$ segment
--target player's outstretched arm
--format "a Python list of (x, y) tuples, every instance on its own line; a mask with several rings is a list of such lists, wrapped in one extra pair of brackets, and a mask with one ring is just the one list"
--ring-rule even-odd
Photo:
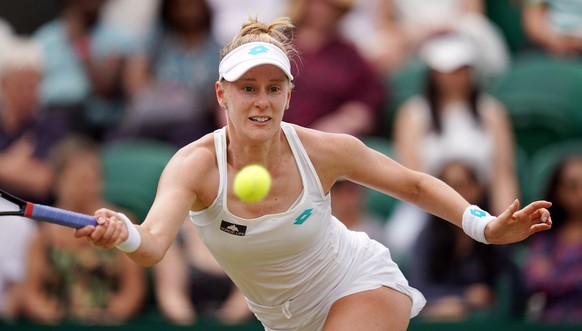
[(531, 203), (522, 209), (519, 209), (520, 205), (519, 200), (515, 200), (505, 211), (496, 218), (487, 224), (485, 231), (485, 236), (490, 243), (495, 244), (508, 244), (518, 242), (526, 239), (531, 235), (538, 232), (548, 230), (552, 227), (552, 222), (550, 214), (547, 208), (551, 207), (551, 202), (545, 201), (536, 201)]
[(96, 246), (105, 249), (118, 248), (127, 253), (129, 257), (137, 263), (144, 266), (152, 266), (162, 259), (178, 231), (181, 224), (186, 218), (188, 207), (186, 200), (177, 197), (181, 194), (171, 187), (166, 190), (161, 186), (159, 191), (145, 221), (139, 225), (133, 224), (121, 214), (115, 211), (103, 208), (96, 211), (95, 216), (98, 223), (97, 227), (87, 226), (75, 231), (75, 237), (85, 237)]
[(134, 225), (120, 214), (108, 209), (99, 209), (95, 214), (98, 223), (97, 227), (89, 226), (75, 231), (75, 237), (85, 237), (96, 246), (108, 249), (116, 247), (127, 253), (129, 257), (137, 263), (144, 266), (152, 266), (161, 260), (175, 238), (191, 207), (197, 200), (197, 190), (201, 187), (210, 186), (204, 179), (210, 177), (206, 175), (215, 167), (214, 155), (203, 148), (198, 148), (194, 144), (179, 151), (170, 161), (161, 175), (154, 201), (144, 221), (139, 225)]

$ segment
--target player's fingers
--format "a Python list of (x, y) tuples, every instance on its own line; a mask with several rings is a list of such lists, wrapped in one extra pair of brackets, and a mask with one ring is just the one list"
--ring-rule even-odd
[(92, 225), (88, 225), (82, 228), (76, 229), (75, 228), (74, 235), (77, 239), (78, 238), (86, 237), (92, 233), (94, 231), (95, 227)]
[(530, 235), (534, 234), (538, 232), (549, 230), (551, 228), (551, 224), (549, 223), (540, 223), (533, 225), (530, 229)]
[(533, 214), (529, 216), (530, 220), (533, 224), (538, 223), (544, 223), (551, 222), (551, 219), (549, 211), (545, 208), (543, 208), (536, 210)]
[(547, 208), (551, 207), (552, 203), (548, 201), (540, 200), (539, 201), (535, 201), (531, 203), (525, 207), (521, 210), (525, 215), (531, 215), (535, 213), (538, 210), (542, 208)]
[(541, 217), (541, 222), (544, 223), (552, 225), (552, 221), (550, 213), (546, 208), (544, 208), (540, 210)]
[(516, 199), (505, 211), (498, 216), (499, 219), (508, 219), (512, 217), (517, 210), (518, 212), (520, 204), (518, 199)]
[(112, 217), (108, 219), (108, 224), (105, 231), (101, 237), (96, 243), (97, 244), (104, 245), (108, 243), (111, 239), (116, 231), (118, 231), (120, 220), (114, 217)]
[(107, 229), (108, 225), (109, 225), (108, 222), (106, 222), (98, 225), (95, 229), (88, 237), (94, 244), (97, 244)]
[(118, 214), (116, 212), (106, 208), (102, 208), (95, 211), (94, 215), (97, 220), (98, 224), (102, 224), (105, 223), (106, 220), (112, 217), (114, 217)]

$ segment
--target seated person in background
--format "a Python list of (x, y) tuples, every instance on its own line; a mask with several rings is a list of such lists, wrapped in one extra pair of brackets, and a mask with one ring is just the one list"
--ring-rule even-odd
[(220, 46), (211, 33), (213, 14), (206, 0), (162, 0), (160, 4), (159, 13), (146, 44), (142, 46), (142, 50), (132, 55), (128, 61), (126, 76), (126, 85), (130, 98), (124, 119), (120, 127), (120, 135), (127, 136), (147, 137), (169, 142), (179, 148), (216, 129), (216, 110), (215, 93), (213, 87), (217, 79), (215, 69), (219, 63)]
[(571, 323), (582, 324), (582, 252), (582, 155), (568, 157), (559, 163), (549, 181), (546, 196), (553, 203), (551, 210), (554, 223), (552, 231), (528, 241), (526, 261), (523, 267), (523, 279), (530, 298), (528, 302), (528, 316), (537, 321), (547, 323)]
[(250, 320), (252, 316), (244, 297), (210, 253), (207, 247), (202, 243), (192, 222), (186, 221), (183, 226), (178, 240), (174, 242), (161, 262), (154, 267), (155, 287), (155, 294), (159, 308), (164, 316), (171, 322), (177, 324), (194, 324), (200, 317), (214, 318), (225, 324), (239, 324)]
[(59, 121), (58, 116), (46, 116), (38, 112), (39, 86), (43, 76), (44, 59), (41, 48), (31, 40), (15, 37), (5, 42), (5, 51), (0, 51), (0, 187), (22, 198), (39, 202), (47, 202), (53, 173), (49, 163), (46, 159), (50, 148), (62, 137), (65, 131), (65, 121)]
[(295, 73), (293, 93), (288, 110), (284, 115), (284, 121), (328, 132), (345, 133), (359, 136), (376, 134), (379, 113), (385, 98), (385, 89), (374, 69), (352, 44), (343, 39), (339, 31), (339, 24), (342, 18), (352, 8), (353, 0), (292, 0), (291, 18), (297, 29), (294, 38), (295, 45), (303, 60), (297, 64), (300, 74)]
[(42, 25), (33, 33), (33, 37), (43, 48), (46, 64), (41, 86), (41, 107), (52, 116), (56, 113), (66, 116), (70, 122), (71, 128), (83, 134), (88, 134), (97, 139), (103, 139), (109, 131), (117, 125), (123, 113), (125, 98), (122, 87), (122, 76), (127, 55), (134, 46), (134, 40), (131, 35), (114, 24), (103, 20), (102, 11), (107, 0), (62, 0), (62, 9), (58, 16)]
[[(490, 190), (487, 197), (492, 214), (499, 214), (519, 195), (518, 182), (515, 167), (515, 145), (512, 127), (506, 110), (499, 101), (481, 90), (474, 67), (476, 53), (481, 51), (465, 37), (447, 34), (428, 41), (419, 52), (428, 68), (424, 92), (407, 100), (397, 111), (395, 115), (394, 134), (393, 138), (396, 157), (402, 164), (412, 169), (436, 175), (436, 169), (441, 168), (446, 160), (455, 159), (462, 159), (469, 163)], [(398, 243), (401, 251), (407, 252), (410, 244), (425, 220), (425, 214), (407, 204), (399, 203), (395, 211), (394, 218), (388, 221), (389, 242)], [(401, 216), (404, 211), (407, 216)]]
[(247, 0), (243, 1), (221, 0), (209, 0), (208, 3), (211, 6), (216, 18), (213, 22), (212, 27), (213, 34), (220, 44), (225, 44), (231, 41), (232, 36), (239, 32), (241, 26), (248, 18), (249, 14), (266, 21), (271, 21), (284, 15), (291, 0)]
[(564, 0), (527, 0), (523, 6), (523, 20), (524, 32), (531, 42), (536, 45), (555, 55), (560, 56), (578, 57), (582, 55), (582, 2), (578, 1)]
[(422, 44), (432, 36), (445, 32), (462, 34), (483, 48), (478, 54), (479, 60), (479, 68), (486, 77), (489, 82), (505, 71), (510, 61), (510, 54), (502, 32), (487, 16), (486, 0), (356, 0), (356, 7), (343, 23), (342, 30), (358, 47), (363, 53), (381, 72), (389, 76), (405, 68), (411, 63), (410, 59), (415, 59)]
[[(429, 320), (439, 320), (460, 321), (471, 317), (472, 313), (491, 310), (495, 303), (495, 283), (503, 273), (510, 270), (510, 265), (502, 246), (492, 246), (479, 243), (471, 239), (462, 231), (445, 222), (430, 221), (420, 234), (413, 248), (410, 257), (409, 275), (411, 285), (420, 289), (427, 299), (428, 303), (421, 316)], [(474, 170), (469, 166), (461, 162), (453, 161), (443, 167), (440, 178), (463, 196), (471, 204), (487, 206), (486, 199), (486, 188), (479, 180)]]
[[(55, 324), (65, 321), (87, 324), (113, 325), (124, 322), (137, 314), (142, 306), (146, 293), (146, 279), (144, 269), (133, 262), (120, 250), (96, 250), (88, 241), (71, 237), (66, 227), (48, 223), (39, 223), (39, 231), (32, 245), (30, 253), (24, 306), (25, 317), (40, 323)], [(102, 199), (101, 159), (97, 146), (92, 141), (72, 135), (60, 142), (52, 151), (52, 160), (55, 170), (55, 179), (53, 187), (56, 207), (91, 215), (98, 207), (110, 205)]]
[[(17, 317), (19, 305), (19, 300), (21, 297), (22, 284), (25, 278), (28, 252), (29, 247), (36, 230), (36, 225), (33, 221), (19, 217), (13, 217), (3, 216), (0, 225), (0, 320), (11, 320)], [(9, 55), (8, 49), (18, 54), (23, 49), (17, 46), (11, 50), (14, 39), (12, 27), (0, 18), (0, 58)], [(0, 62), (0, 77), (10, 76), (4, 73), (16, 69), (8, 62), (2, 62), (3, 58)], [(12, 210), (15, 206), (0, 199), (0, 208), (3, 210)], [(4, 122), (12, 116), (6, 114), (2, 106), (0, 112), (3, 115), (0, 124)], [(12, 83), (8, 83), (8, 86), (14, 86), (14, 80), (18, 81), (16, 77), (11, 77)], [(3, 86), (0, 90), (4, 91), (6, 84), (3, 77)], [(4, 125), (0, 125), (0, 132), (3, 131)], [(0, 103), (2, 103), (2, 97), (0, 97)], [(21, 174), (13, 174), (13, 176), (17, 176)], [(1, 155), (0, 159), (5, 160)]]
[(366, 213), (366, 192), (364, 187), (348, 180), (339, 181), (331, 188), (331, 194), (333, 197), (331, 204), (333, 215), (344, 223), (349, 230), (365, 232), (370, 238), (383, 243), (383, 235), (382, 224), (380, 220), (374, 218)]
[[(0, 321), (4, 320), (9, 321), (14, 320), (18, 317), (23, 297), (24, 283), (26, 272), (28, 253), (31, 242), (36, 233), (36, 224), (32, 220), (14, 216), (3, 216), (0, 222)], [(3, 210), (13, 210), (14, 206), (0, 199), (0, 208)]]
[(410, 168), (435, 175), (435, 169), (441, 168), (445, 159), (460, 158), (469, 161), (477, 172), (495, 194), (487, 197), (493, 214), (500, 214), (519, 194), (514, 160), (515, 145), (511, 123), (506, 110), (500, 102), (482, 90), (479, 84), (474, 67), (476, 53), (480, 51), (467, 39), (458, 35), (445, 35), (429, 41), (421, 51), (421, 55), (428, 68), (424, 94), (413, 97), (403, 104), (396, 114), (394, 136), (394, 146), (397, 157), (402, 163)]

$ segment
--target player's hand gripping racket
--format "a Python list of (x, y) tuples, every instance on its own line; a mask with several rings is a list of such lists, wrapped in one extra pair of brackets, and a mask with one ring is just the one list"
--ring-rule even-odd
[(0, 189), (0, 198), (12, 203), (20, 209), (16, 211), (10, 211), (0, 210), (0, 216), (21, 216), (41, 221), (67, 226), (77, 229), (89, 225), (98, 226), (95, 217), (83, 214), (65, 210), (40, 204), (35, 204), (16, 197)]

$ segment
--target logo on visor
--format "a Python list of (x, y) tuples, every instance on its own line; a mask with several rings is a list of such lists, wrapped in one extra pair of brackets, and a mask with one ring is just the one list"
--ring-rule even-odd
[(262, 45), (258, 45), (260, 46), (256, 46), (252, 48), (251, 48), (248, 54), (253, 55), (257, 55), (262, 53), (266, 53), (268, 50), (268, 48)]

